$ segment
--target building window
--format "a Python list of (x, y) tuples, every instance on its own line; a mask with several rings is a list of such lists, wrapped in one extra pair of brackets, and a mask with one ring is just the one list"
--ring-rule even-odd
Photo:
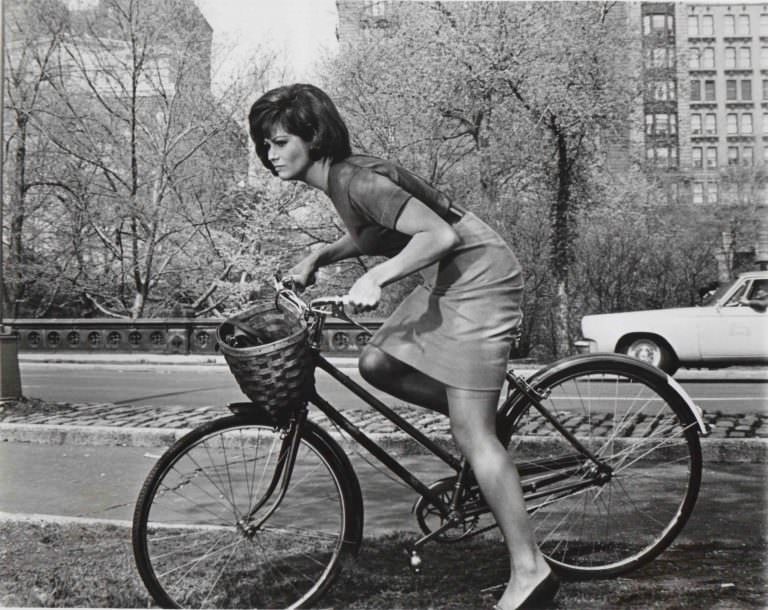
[(736, 69), (736, 47), (726, 47), (724, 57), (724, 65), (725, 69)]
[(738, 147), (733, 146), (729, 146), (727, 150), (728, 160), (728, 165), (737, 165), (739, 158), (739, 151)]
[(751, 68), (751, 51), (750, 47), (739, 47), (738, 65), (739, 69), (747, 69)]
[(646, 134), (651, 135), (674, 135), (676, 132), (676, 114), (659, 113), (654, 114), (646, 114)]
[(745, 101), (752, 101), (752, 91), (751, 84), (752, 84), (751, 80), (741, 80), (741, 99)]
[(652, 163), (658, 167), (677, 167), (677, 148), (674, 146), (655, 146), (651, 145), (646, 148), (646, 158), (648, 162)]
[(665, 114), (656, 114), (654, 119), (655, 125), (654, 124), (655, 133), (661, 135), (665, 135), (670, 133), (669, 122), (669, 115)]
[(709, 113), (705, 115), (705, 133), (708, 135), (716, 135), (717, 131), (716, 124), (716, 115), (713, 113)]
[(704, 82), (704, 101), (715, 101), (715, 80), (708, 80)]
[(768, 14), (761, 14), (759, 24), (759, 36), (768, 36)]
[(699, 101), (702, 99), (701, 92), (701, 81), (696, 80), (691, 81), (690, 96), (691, 101)]
[(746, 166), (753, 166), (753, 147), (749, 146), (745, 146), (742, 150), (742, 164)]
[(731, 101), (737, 99), (737, 81), (733, 79), (728, 79), (730, 80), (726, 80), (726, 100)]
[(723, 35), (727, 37), (731, 37), (735, 35), (735, 15), (725, 15), (723, 21)]
[[(767, 112), (763, 112), (762, 119), (762, 126), (763, 134), (764, 134), (768, 135), (768, 114)], [(763, 147), (767, 150), (768, 150), (768, 146)]]
[(717, 147), (708, 147), (706, 152), (707, 154), (706, 156), (707, 168), (712, 169), (717, 167)]
[(702, 118), (700, 114), (691, 114), (691, 135), (702, 135)]
[(718, 184), (713, 182), (706, 183), (706, 195), (707, 203), (712, 204), (718, 203)]
[(703, 195), (704, 191), (704, 187), (703, 183), (699, 182), (694, 182), (692, 185), (692, 199), (694, 204), (703, 204), (704, 200)]
[(726, 130), (727, 135), (738, 135), (738, 118), (736, 114), (729, 114), (726, 116), (727, 132)]
[(768, 80), (764, 79), (763, 81), (762, 79), (762, 96), (763, 100), (768, 100)]
[(689, 36), (699, 36), (699, 20), (698, 16), (694, 15), (690, 15), (688, 18), (688, 32)]
[(701, 59), (701, 67), (704, 69), (714, 69), (715, 67), (714, 48), (708, 47), (702, 50)]
[(760, 67), (765, 70), (768, 66), (768, 47), (762, 46), (760, 50)]
[(692, 163), (694, 168), (699, 169), (703, 168), (703, 149), (700, 147), (692, 147)]
[(753, 134), (753, 128), (752, 113), (746, 113), (741, 115), (741, 134)]
[(671, 15), (659, 14), (652, 14), (644, 16), (644, 34), (668, 34), (674, 32), (674, 20)]
[(738, 36), (750, 36), (750, 19), (748, 14), (738, 15), (737, 26), (737, 30), (736, 32)]
[(675, 81), (649, 81), (649, 98), (656, 101), (674, 101), (676, 98)]
[(700, 50), (694, 48), (690, 49), (689, 60), (689, 68), (694, 70), (701, 68), (700, 59)]
[(703, 15), (701, 19), (701, 25), (700, 32), (701, 36), (706, 36), (710, 37), (714, 36), (714, 17), (711, 15)]

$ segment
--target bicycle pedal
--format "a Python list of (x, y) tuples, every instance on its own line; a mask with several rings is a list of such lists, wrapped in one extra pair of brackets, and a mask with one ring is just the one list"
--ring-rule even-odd
[(422, 558), (415, 549), (410, 552), (409, 564), (413, 572), (417, 574), (420, 573), (422, 564)]

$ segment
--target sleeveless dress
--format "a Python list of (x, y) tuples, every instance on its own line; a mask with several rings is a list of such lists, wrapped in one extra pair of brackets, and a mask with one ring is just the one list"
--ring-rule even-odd
[(395, 256), (408, 242), (411, 236), (396, 231), (395, 226), (400, 213), (409, 199), (413, 197), (430, 207), (450, 223), (460, 239), (460, 244), (438, 262), (422, 271), (424, 283), (407, 296), (369, 341), (388, 354), (448, 386), (472, 390), (498, 390), (503, 384), (513, 332), (521, 320), (520, 304), (523, 287), (522, 272), (516, 256), (497, 233), (471, 212), (457, 211), (448, 198), (421, 178), (395, 164), (371, 156), (353, 155), (331, 166), (329, 174), (329, 196), (352, 238), (365, 255)]

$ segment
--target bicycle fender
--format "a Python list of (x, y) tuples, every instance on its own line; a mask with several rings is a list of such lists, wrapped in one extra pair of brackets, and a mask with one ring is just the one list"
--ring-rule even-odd
[(548, 375), (579, 364), (585, 362), (603, 360), (622, 363), (635, 368), (641, 368), (647, 374), (668, 385), (686, 407), (697, 426), (701, 435), (705, 436), (709, 434), (710, 429), (703, 416), (703, 409), (696, 404), (685, 390), (673, 377), (650, 364), (623, 354), (606, 353), (604, 354), (584, 354), (563, 358), (535, 372), (527, 381), (533, 385), (539, 380)]

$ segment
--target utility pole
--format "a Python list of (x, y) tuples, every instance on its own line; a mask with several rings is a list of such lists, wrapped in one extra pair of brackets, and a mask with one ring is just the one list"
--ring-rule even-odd
[(4, 136), (5, 82), (5, 9), (4, 0), (0, 0), (0, 402), (8, 400), (18, 400), (21, 396), (21, 382), (18, 358), (18, 337), (10, 332), (5, 325), (5, 292), (3, 228), (4, 218), (3, 212), (4, 206), (4, 159), (5, 140)]

